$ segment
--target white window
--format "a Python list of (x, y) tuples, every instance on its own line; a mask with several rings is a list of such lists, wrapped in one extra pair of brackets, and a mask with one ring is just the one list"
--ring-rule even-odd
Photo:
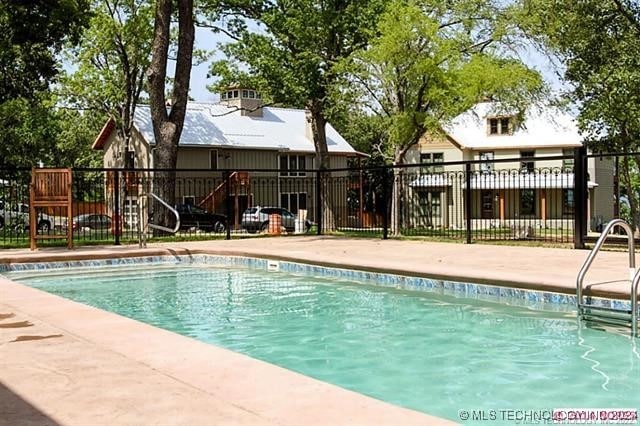
[(562, 155), (565, 156), (570, 156), (573, 158), (563, 159), (562, 162), (562, 167), (563, 171), (568, 172), (573, 172), (574, 166), (574, 149), (563, 149), (562, 151)]
[(487, 162), (480, 163), (480, 171), (484, 173), (491, 173), (493, 170), (493, 163), (491, 162), (494, 158), (494, 153), (492, 152), (480, 152), (479, 154), (479, 158), (481, 161), (485, 161)]
[(216, 150), (210, 150), (209, 161), (210, 159), (210, 170), (218, 170), (218, 151)]
[(419, 203), (421, 210), (422, 215), (432, 218), (441, 216), (441, 192), (437, 191), (420, 191), (419, 194)]
[(227, 98), (227, 94), (228, 93), (225, 92), (221, 93), (221, 98), (222, 100), (226, 100)]
[(535, 156), (535, 151), (521, 151), (519, 156), (523, 159), (521, 162), (521, 166), (520, 168), (522, 172), (530, 173), (534, 172), (535, 164), (536, 163), (532, 160)]
[[(420, 153), (420, 163), (444, 163), (444, 153)], [(444, 165), (431, 165), (429, 166), (425, 166), (421, 169), (426, 173), (440, 173), (444, 172)]]
[(304, 171), (306, 168), (306, 160), (305, 156), (301, 155), (280, 155), (279, 160), (280, 176), (306, 176), (306, 172)]
[(127, 196), (129, 197), (125, 197), (124, 204), (123, 214), (124, 222), (124, 226), (130, 229), (137, 229), (138, 225), (138, 197)]
[(246, 98), (245, 99), (249, 97), (248, 91), (247, 90), (243, 90), (242, 93), (242, 98)]
[(488, 121), (488, 135), (506, 135), (511, 134), (512, 126), (512, 117), (502, 117), (500, 118), (490, 118), (486, 121)]
[(307, 195), (306, 191), (301, 193), (280, 193), (280, 207), (287, 209), (295, 215), (300, 210), (307, 210)]

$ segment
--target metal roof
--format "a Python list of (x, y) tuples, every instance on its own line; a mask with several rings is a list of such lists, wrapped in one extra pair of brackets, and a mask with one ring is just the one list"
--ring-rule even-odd
[(534, 105), (527, 109), (524, 116), (524, 121), (520, 123), (512, 134), (502, 135), (489, 135), (487, 131), (487, 118), (502, 117), (511, 115), (501, 110), (500, 105), (494, 102), (484, 102), (477, 105), (455, 118), (445, 129), (449, 136), (464, 148), (475, 150), (519, 148), (570, 147), (581, 146), (583, 138), (578, 129), (574, 117), (568, 112), (556, 107)]
[[(313, 141), (307, 137), (305, 110), (268, 107), (263, 107), (263, 117), (242, 116), (241, 111), (223, 104), (213, 104), (189, 102), (179, 146), (195, 146), (246, 149), (261, 149), (300, 152), (315, 152)], [(149, 106), (137, 106), (134, 122), (137, 129), (149, 144), (155, 144), (153, 128)], [(328, 123), (326, 129), (327, 143), (329, 152), (355, 154), (356, 150)]]
[[(514, 171), (506, 171), (494, 173), (478, 174), (471, 177), (471, 189), (572, 189), (574, 186), (574, 174), (569, 172), (551, 173), (525, 173)], [(421, 175), (409, 184), (412, 188), (428, 188), (452, 186), (451, 175), (445, 172), (443, 173)], [(598, 186), (594, 181), (588, 181), (588, 187), (591, 188)], [(461, 182), (461, 187), (466, 189), (466, 183)]]

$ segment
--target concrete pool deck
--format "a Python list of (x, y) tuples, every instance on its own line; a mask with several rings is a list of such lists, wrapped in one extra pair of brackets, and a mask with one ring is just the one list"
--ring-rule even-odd
[[(283, 369), (242, 355), (68, 300), (0, 278), (0, 424), (111, 424), (185, 424), (296, 425), (443, 424), (447, 421), (378, 401)], [(5, 250), (0, 252), (0, 262), (32, 262), (146, 255), (203, 253), (265, 257), (470, 282), (495, 284), (575, 294), (575, 275), (589, 252), (564, 249), (455, 244), (393, 240), (357, 239), (306, 236), (281, 238), (154, 244), (142, 250), (134, 246), (83, 247), (70, 251), (63, 249), (42, 249), (34, 253), (24, 250)], [(603, 295), (622, 297), (628, 293), (628, 255), (622, 252), (602, 252), (587, 279), (587, 283), (609, 283), (592, 287)]]

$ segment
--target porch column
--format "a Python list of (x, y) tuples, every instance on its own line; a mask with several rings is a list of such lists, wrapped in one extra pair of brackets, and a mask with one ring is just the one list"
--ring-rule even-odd
[(499, 209), (501, 227), (504, 222), (506, 216), (505, 211), (505, 191), (506, 190), (502, 189), (499, 192)]
[(449, 227), (449, 220), (448, 197), (448, 188), (444, 186), (442, 193), (441, 203), (442, 215), (442, 225), (445, 230)]
[(547, 202), (546, 195), (546, 189), (541, 189), (540, 191), (541, 205), (541, 220), (546, 227), (547, 210), (546, 206)]

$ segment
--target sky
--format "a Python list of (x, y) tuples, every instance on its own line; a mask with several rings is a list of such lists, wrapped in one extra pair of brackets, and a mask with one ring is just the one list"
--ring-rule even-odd
[[(208, 91), (206, 86), (212, 84), (214, 80), (206, 78), (210, 64), (214, 60), (221, 59), (224, 57), (219, 53), (218, 44), (222, 42), (227, 42), (231, 39), (221, 34), (215, 34), (210, 29), (202, 28), (196, 28), (196, 48), (214, 52), (213, 56), (202, 64), (193, 67), (191, 77), (191, 83), (190, 96), (197, 101), (204, 102), (218, 102), (218, 95)], [(558, 68), (545, 55), (531, 47), (521, 52), (521, 59), (528, 65), (538, 70), (543, 76), (552, 89), (556, 91), (560, 90), (565, 87), (558, 74)]]
[(214, 80), (206, 78), (210, 64), (213, 60), (222, 59), (222, 57), (218, 52), (218, 43), (229, 40), (222, 35), (213, 33), (210, 29), (202, 28), (196, 28), (195, 48), (202, 49), (213, 52), (213, 57), (201, 64), (192, 68), (190, 90), (190, 94), (196, 101), (205, 102), (217, 102), (218, 96), (208, 91), (206, 86), (212, 84)]

